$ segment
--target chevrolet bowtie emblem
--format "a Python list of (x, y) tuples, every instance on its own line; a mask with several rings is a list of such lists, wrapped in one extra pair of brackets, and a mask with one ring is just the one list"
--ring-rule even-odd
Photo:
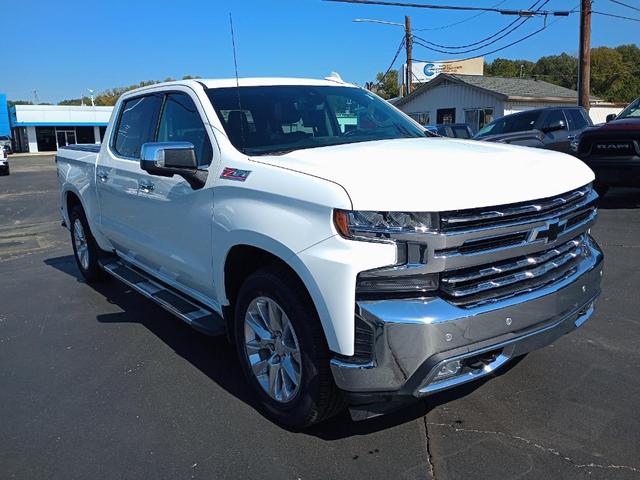
[(567, 220), (561, 221), (557, 219), (554, 219), (547, 222), (546, 221), (546, 225), (537, 228), (533, 230), (530, 235), (529, 240), (531, 242), (538, 240), (545, 240), (545, 243), (549, 243), (554, 242), (566, 229)]

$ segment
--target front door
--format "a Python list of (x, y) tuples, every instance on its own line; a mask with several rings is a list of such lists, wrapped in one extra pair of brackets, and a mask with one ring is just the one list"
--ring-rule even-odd
[[(213, 189), (206, 188), (195, 190), (178, 174), (171, 178), (156, 176), (143, 172), (140, 179), (136, 209), (137, 226), (142, 232), (139, 238), (144, 238), (144, 248), (139, 250), (141, 260), (147, 267), (164, 275), (184, 288), (186, 292), (197, 298), (202, 293), (208, 298), (215, 298), (211, 257), (212, 253), (212, 225)], [(198, 163), (202, 169), (207, 169), (211, 163), (213, 155), (211, 142), (197, 107), (197, 100), (192, 99), (186, 92), (171, 92), (166, 95), (157, 131), (156, 142), (188, 142), (194, 145)]]
[(437, 109), (437, 124), (450, 124), (456, 122), (456, 112), (455, 108), (449, 108), (445, 109)]
[(567, 121), (561, 108), (549, 110), (546, 114), (541, 129), (543, 132), (551, 125), (561, 121), (564, 122), (565, 128), (544, 133), (543, 142), (546, 148), (553, 150), (569, 153), (570, 151), (569, 147), (570, 143), (569, 134), (567, 126)]

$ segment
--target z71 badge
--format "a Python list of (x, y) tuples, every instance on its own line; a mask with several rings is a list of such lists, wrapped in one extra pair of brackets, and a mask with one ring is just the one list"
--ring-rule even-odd
[(243, 170), (231, 167), (225, 167), (220, 177), (220, 178), (225, 179), (239, 181), (244, 182), (247, 178), (251, 172), (250, 170)]

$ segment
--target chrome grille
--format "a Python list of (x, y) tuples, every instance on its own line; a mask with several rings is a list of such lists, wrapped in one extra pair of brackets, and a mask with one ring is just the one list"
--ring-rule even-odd
[(446, 233), (463, 230), (467, 231), (471, 230), (496, 227), (506, 224), (526, 223), (551, 217), (560, 217), (585, 208), (597, 198), (592, 192), (591, 185), (587, 185), (561, 195), (535, 201), (492, 207), (442, 213), (440, 218), (441, 230)]
[(461, 305), (475, 305), (534, 290), (559, 280), (569, 275), (581, 256), (585, 254), (586, 250), (583, 245), (585, 238), (584, 234), (572, 240), (552, 248), (529, 255), (514, 258), (493, 264), (442, 272), (440, 290), (454, 303)]

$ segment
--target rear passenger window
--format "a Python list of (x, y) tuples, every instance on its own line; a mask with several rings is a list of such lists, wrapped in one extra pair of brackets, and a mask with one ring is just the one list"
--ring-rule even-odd
[(567, 118), (569, 130), (580, 130), (588, 126), (588, 123), (581, 111), (576, 109), (569, 109), (564, 111)]
[(114, 150), (120, 155), (125, 157), (139, 159), (142, 144), (148, 142), (153, 142), (159, 114), (162, 102), (162, 96), (157, 94), (139, 97), (125, 101), (122, 108), (116, 134), (113, 145)]
[(211, 163), (212, 153), (212, 147), (200, 115), (192, 99), (186, 93), (171, 93), (167, 95), (160, 122), (157, 141), (160, 142), (189, 142), (194, 146), (197, 160), (199, 165), (205, 165)]

